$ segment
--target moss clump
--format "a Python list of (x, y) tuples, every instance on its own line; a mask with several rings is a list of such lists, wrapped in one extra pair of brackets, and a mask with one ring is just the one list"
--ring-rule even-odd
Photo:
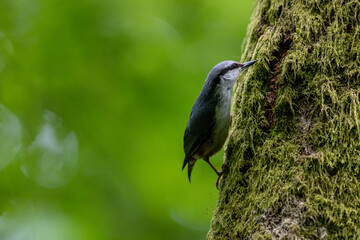
[(360, 49), (360, 4), (358, 0), (259, 0), (250, 23), (242, 61), (259, 60), (242, 78), (235, 88), (233, 125), (226, 151), (225, 160), (229, 167), (220, 184), (220, 193), (217, 206), (211, 224), (207, 239), (242, 239), (246, 238), (263, 239), (277, 238), (324, 239), (331, 238), (352, 239), (360, 236)]

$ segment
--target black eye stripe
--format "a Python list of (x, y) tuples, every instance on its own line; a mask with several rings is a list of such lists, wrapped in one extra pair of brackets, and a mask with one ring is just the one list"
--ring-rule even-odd
[(219, 75), (223, 75), (230, 70), (237, 69), (235, 68), (241, 67), (244, 65), (239, 63), (238, 63), (234, 63), (232, 64), (226, 68), (222, 69)]
[(244, 64), (237, 63), (233, 63), (231, 66), (232, 69), (239, 68), (237, 67), (242, 67), (243, 65)]

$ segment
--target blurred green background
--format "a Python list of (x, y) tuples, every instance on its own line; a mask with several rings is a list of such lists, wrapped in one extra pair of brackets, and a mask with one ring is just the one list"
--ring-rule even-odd
[[(218, 192), (215, 187), (216, 176), (203, 160), (198, 162), (193, 172), (191, 185), (189, 184), (186, 171), (180, 171), (184, 156), (182, 146), (183, 133), (193, 104), (210, 69), (219, 62), (227, 59), (240, 60), (241, 46), (254, 4), (254, 0), (160, 0), (156, 1), (134, 0), (0, 0), (0, 239), (60, 239), (74, 240), (109, 239), (204, 239), (209, 228), (211, 216), (216, 204)], [(223, 151), (212, 158), (214, 166), (221, 168)]]

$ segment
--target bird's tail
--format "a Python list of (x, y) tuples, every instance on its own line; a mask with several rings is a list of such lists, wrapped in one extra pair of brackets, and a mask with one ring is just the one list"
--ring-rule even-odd
[(184, 169), (187, 164), (188, 166), (188, 175), (189, 181), (191, 184), (191, 173), (194, 166), (196, 160), (192, 158), (189, 158), (185, 157), (182, 168), (182, 170)]

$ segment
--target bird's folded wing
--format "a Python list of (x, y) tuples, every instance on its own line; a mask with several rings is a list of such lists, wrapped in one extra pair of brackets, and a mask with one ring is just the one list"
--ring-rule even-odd
[(185, 159), (190, 157), (195, 154), (198, 149), (210, 136), (212, 132), (215, 125), (215, 109), (207, 107), (201, 106), (197, 109), (192, 109), (189, 121), (185, 131), (184, 138), (184, 151), (186, 156)]

